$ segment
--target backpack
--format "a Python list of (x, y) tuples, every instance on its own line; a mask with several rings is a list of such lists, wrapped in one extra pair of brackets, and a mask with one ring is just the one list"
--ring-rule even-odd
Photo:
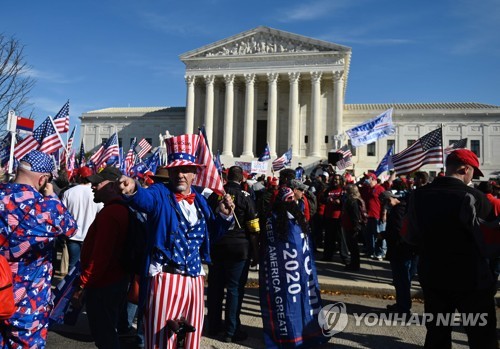
[(135, 274), (142, 275), (146, 259), (147, 241), (147, 236), (146, 219), (144, 215), (132, 208), (127, 206), (128, 212), (129, 222), (127, 230), (127, 234), (124, 246), (121, 263), (125, 271), (131, 274)]
[(15, 305), (13, 289), (13, 282), (12, 271), (8, 262), (6, 258), (2, 255), (0, 255), (0, 320), (5, 320), (10, 318), (14, 314), (15, 310)]

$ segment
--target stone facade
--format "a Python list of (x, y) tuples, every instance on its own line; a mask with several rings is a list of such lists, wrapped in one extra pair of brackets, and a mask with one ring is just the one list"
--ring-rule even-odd
[[(118, 130), (124, 148), (128, 149), (131, 137), (150, 138), (154, 147), (160, 145), (159, 135), (167, 130), (172, 134), (197, 132), (199, 126), (204, 125), (213, 151), (221, 150), (223, 163), (230, 164), (237, 160), (244, 161), (254, 160), (262, 151), (268, 142), (272, 157), (280, 156), (292, 145), (293, 155), (292, 167), (298, 163), (311, 164), (327, 157), (328, 151), (338, 148), (347, 141), (344, 131), (378, 115), (390, 107), (394, 107), (393, 118), (397, 130), (395, 135), (381, 140), (372, 145), (357, 148), (353, 160), (356, 174), (375, 168), (387, 150), (388, 142), (394, 142), (396, 152), (403, 150), (413, 141), (443, 124), (444, 144), (468, 137), (468, 146), (479, 154), (482, 167), (486, 175), (500, 169), (500, 107), (474, 103), (374, 104), (343, 105), (350, 64), (351, 48), (265, 27), (259, 27), (183, 54), (179, 57), (186, 65), (187, 104), (185, 108), (112, 108), (88, 112), (82, 115), (82, 135), (87, 150), (101, 145), (102, 140)], [(435, 166), (426, 166), (427, 171), (440, 170)]]
[(114, 133), (118, 131), (119, 142), (126, 153), (130, 145), (132, 138), (137, 137), (137, 141), (145, 138), (155, 147), (160, 146), (160, 135), (164, 135), (167, 131), (173, 134), (182, 134), (184, 130), (185, 116), (185, 107), (148, 107), (140, 108), (134, 107), (132, 108), (109, 108), (87, 112), (82, 114), (80, 136), (84, 143), (84, 147), (86, 151), (95, 151), (106, 140)]

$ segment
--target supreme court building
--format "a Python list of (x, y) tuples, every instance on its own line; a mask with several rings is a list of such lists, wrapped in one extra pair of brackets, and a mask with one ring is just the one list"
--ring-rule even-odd
[[(353, 161), (357, 176), (368, 169), (374, 169), (393, 143), (398, 153), (420, 137), (443, 124), (444, 145), (468, 137), (468, 148), (478, 153), (485, 176), (500, 169), (500, 106), (475, 103), (369, 104), (343, 104), (348, 81), (352, 48), (266, 27), (259, 27), (182, 54), (179, 58), (187, 65), (185, 74), (187, 102), (185, 107), (110, 108), (84, 113), (81, 117), (81, 135), (87, 150), (96, 148), (117, 129), (123, 148), (128, 149), (131, 137), (147, 138), (154, 147), (161, 145), (161, 134), (168, 130), (170, 134), (197, 133), (199, 126), (204, 125), (212, 151), (220, 150), (222, 162), (228, 167), (236, 161), (255, 161), (268, 142), (272, 159), (282, 154), (292, 146), (292, 168), (300, 161), (307, 166), (327, 157), (329, 151), (339, 148), (348, 141), (344, 131), (378, 115), (392, 107), (396, 133), (369, 145), (353, 149)], [(433, 172), (440, 170), (435, 165), (424, 168)]]

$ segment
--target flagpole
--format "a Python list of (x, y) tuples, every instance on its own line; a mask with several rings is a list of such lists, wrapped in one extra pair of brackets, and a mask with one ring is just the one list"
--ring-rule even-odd
[(13, 164), (14, 160), (13, 159), (14, 155), (15, 143), (16, 138), (15, 135), (15, 128), (14, 119), (17, 122), (16, 116), (14, 111), (13, 110), (9, 110), (8, 115), (8, 121), (9, 131), (11, 135), (10, 149), (9, 160), (8, 174), (11, 175), (13, 174)]
[(441, 143), (442, 143), (441, 147), (443, 163), (442, 164), (443, 171), (445, 171), (445, 165), (444, 148), (444, 141), (443, 124), (442, 122), (440, 126), (441, 128)]
[(68, 160), (69, 156), (68, 141), (69, 137), (68, 132), (69, 134), (69, 128), (67, 133), (66, 131), (66, 145), (65, 149), (66, 147), (65, 158), (65, 167), (67, 171)]

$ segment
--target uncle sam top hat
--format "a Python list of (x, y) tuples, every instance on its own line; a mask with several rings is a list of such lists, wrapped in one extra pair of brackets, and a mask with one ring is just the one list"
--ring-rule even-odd
[(198, 145), (200, 140), (199, 136), (195, 134), (187, 134), (171, 137), (165, 140), (168, 155), (166, 168), (169, 168), (183, 166), (193, 166), (200, 167), (204, 165), (196, 163), (196, 153), (198, 149)]

